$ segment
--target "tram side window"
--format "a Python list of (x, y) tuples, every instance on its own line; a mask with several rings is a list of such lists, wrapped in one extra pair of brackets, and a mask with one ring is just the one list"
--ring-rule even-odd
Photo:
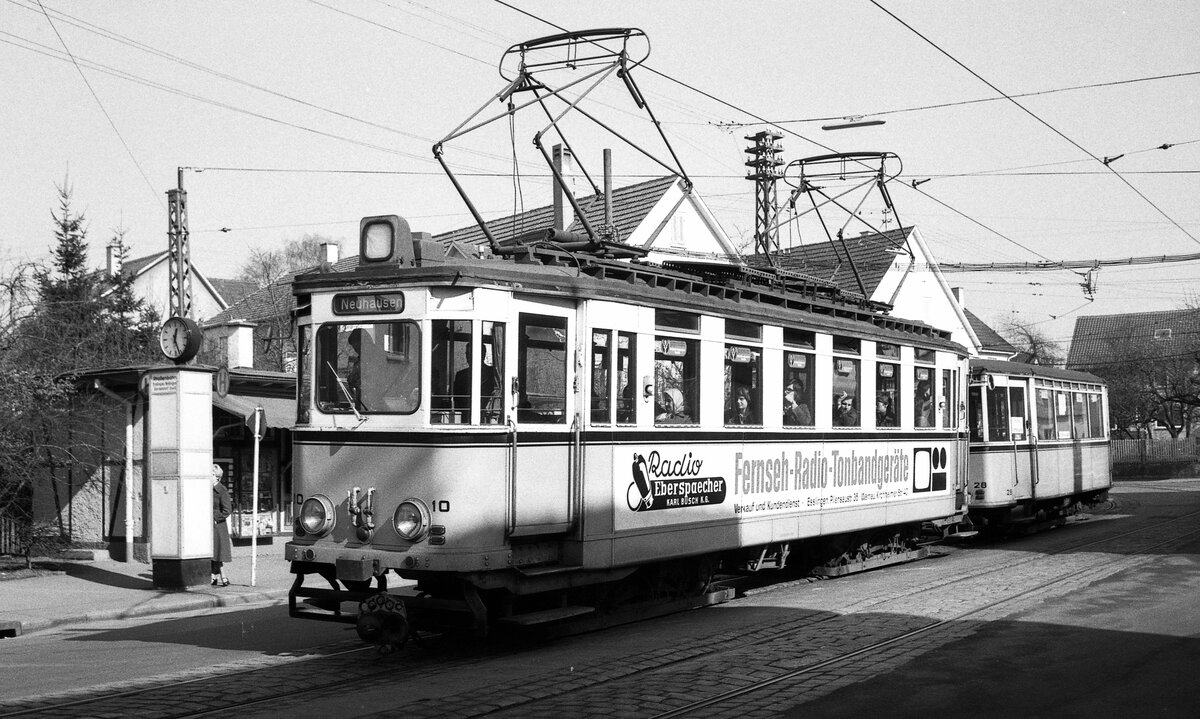
[(609, 390), (612, 385), (611, 379), (612, 355), (612, 332), (608, 330), (593, 330), (591, 349), (591, 422), (595, 424), (607, 424), (611, 422), (612, 405)]
[(833, 361), (833, 375), (832, 379), (833, 395), (833, 425), (839, 427), (857, 427), (861, 425), (860, 412), (860, 360), (835, 357)]
[(317, 332), (317, 406), (323, 412), (350, 412), (410, 414), (420, 407), (420, 330), (414, 322), (397, 322), (323, 325)]
[(659, 425), (666, 424), (687, 424), (696, 422), (699, 397), (699, 344), (697, 340), (656, 336), (655, 361), (655, 423)]
[(618, 332), (617, 363), (618, 377), (617, 420), (619, 424), (636, 424), (637, 383), (636, 364), (636, 334), (627, 332)]
[(933, 399), (934, 393), (934, 369), (917, 366), (914, 370), (914, 426), (921, 428), (934, 426), (934, 403)]
[(312, 328), (308, 325), (299, 325), (297, 369), (298, 375), (298, 392), (297, 423), (306, 424), (311, 421), (310, 396), (313, 384), (310, 373)]
[(1088, 415), (1085, 397), (1084, 393), (1074, 392), (1072, 395), (1072, 415), (1073, 437), (1079, 439), (1090, 437), (1088, 422)]
[(1006, 441), (1010, 440), (1008, 388), (1003, 386), (990, 387), (986, 392), (987, 401), (986, 405), (988, 426), (988, 441)]
[(485, 321), (481, 324), (483, 330), (479, 395), (481, 402), (480, 423), (485, 424), (502, 424), (505, 420), (504, 359), (505, 358), (506, 324), (498, 322)]
[(1072, 430), (1071, 417), (1071, 410), (1069, 397), (1069, 393), (1064, 391), (1055, 391), (1055, 413), (1058, 439), (1070, 439)]
[(1026, 414), (1025, 401), (1025, 387), (1009, 387), (1009, 430), (1012, 441), (1026, 441), (1026, 425), (1025, 420)]
[(952, 370), (942, 370), (942, 394), (939, 409), (941, 415), (943, 428), (950, 429), (957, 426), (958, 404), (957, 393), (958, 389), (957, 372)]
[(1038, 429), (1038, 438), (1042, 440), (1051, 440), (1056, 438), (1055, 417), (1053, 394), (1051, 390), (1038, 388), (1036, 392), (1036, 406)]
[(517, 374), (520, 388), (517, 409), (518, 421), (555, 424), (566, 424), (567, 362), (567, 318), (532, 314), (521, 314)]
[(467, 320), (436, 320), (432, 322), (431, 375), (431, 423), (468, 423), (471, 410), (470, 373), (471, 323)]
[(970, 437), (971, 441), (980, 442), (984, 440), (983, 401), (983, 387), (979, 385), (973, 385), (969, 387), (968, 402)]
[(725, 425), (758, 425), (762, 423), (761, 415), (762, 397), (762, 351), (758, 348), (735, 345), (726, 345), (724, 373)]
[(813, 378), (814, 364), (813, 355), (796, 352), (784, 352), (784, 381), (783, 422), (784, 426), (795, 426), (808, 427), (813, 426), (814, 388)]
[(1089, 436), (1095, 438), (1103, 438), (1105, 434), (1105, 424), (1103, 414), (1102, 395), (1094, 394), (1087, 395), (1091, 432)]
[(898, 388), (899, 378), (899, 365), (887, 363), (876, 363), (876, 400), (875, 404), (876, 422), (876, 427), (898, 427), (901, 408)]

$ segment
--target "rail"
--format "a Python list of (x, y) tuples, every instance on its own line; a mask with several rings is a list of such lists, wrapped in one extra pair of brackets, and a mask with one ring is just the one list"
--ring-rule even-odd
[(1111, 455), (1113, 463), (1139, 463), (1200, 461), (1200, 436), (1158, 439), (1146, 438), (1115, 440), (1111, 441)]

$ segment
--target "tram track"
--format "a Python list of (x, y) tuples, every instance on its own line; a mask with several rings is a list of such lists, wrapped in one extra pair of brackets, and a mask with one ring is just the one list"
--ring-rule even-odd
[[(345, 647), (350, 642), (338, 642), (327, 651), (273, 664), (183, 679), (153, 678), (154, 685), (97, 693), (94, 687), (90, 696), (35, 699), (30, 707), (0, 706), (0, 717), (42, 716), (95, 716), (135, 706), (157, 706), (158, 710), (138, 711), (146, 717), (198, 717), (266, 707), (279, 708), (279, 702), (301, 706), (307, 697), (349, 692), (385, 684), (401, 673), (410, 681), (502, 658), (517, 649), (470, 647), (453, 656), (423, 651), (411, 651), (366, 662), (374, 649), (363, 646)], [(1126, 554), (1098, 565), (1094, 562), (954, 615), (907, 629), (903, 633), (735, 688), (656, 715), (660, 717), (685, 716), (762, 691), (780, 683), (900, 647), (941, 629), (983, 615), (1032, 595), (1092, 574), (1120, 571), (1119, 563), (1131, 561), (1129, 555), (1153, 551), (1200, 533), (1200, 529), (1184, 533), (1172, 531), (1173, 525), (1200, 515), (1200, 510), (1088, 541), (1078, 541), (1025, 558), (931, 582), (841, 608), (837, 615), (803, 617), (781, 632), (778, 623), (738, 633), (744, 641), (708, 640), (693, 647), (673, 647), (670, 657), (651, 662), (650, 671), (667, 671), (714, 655), (713, 644), (722, 646), (718, 653), (741, 651), (821, 633), (822, 626), (842, 617), (880, 612), (890, 604), (906, 602), (962, 584), (986, 582), (987, 578), (1067, 554), (1153, 535), (1120, 550)], [(554, 693), (554, 697), (568, 697), (575, 691), (596, 691), (613, 682), (618, 684), (636, 673), (644, 677), (645, 667), (609, 675), (609, 680), (581, 681), (579, 688)], [(447, 713), (443, 716), (517, 715), (550, 696), (469, 713)], [(225, 697), (206, 691), (205, 681), (227, 688), (231, 682), (258, 688)], [(182, 687), (185, 695), (192, 693), (208, 697), (195, 706), (178, 698)], [(318, 673), (331, 679), (313, 682), (312, 662), (324, 662)], [(756, 590), (755, 595), (787, 587), (791, 583)], [(480, 687), (471, 694), (496, 692), (497, 687)]]

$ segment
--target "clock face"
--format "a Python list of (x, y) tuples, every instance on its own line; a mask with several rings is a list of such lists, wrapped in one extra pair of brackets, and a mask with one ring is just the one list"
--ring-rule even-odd
[(201, 331), (194, 321), (183, 317), (173, 317), (166, 320), (160, 329), (159, 336), (160, 348), (166, 357), (177, 362), (185, 362), (195, 356), (199, 349), (201, 341)]

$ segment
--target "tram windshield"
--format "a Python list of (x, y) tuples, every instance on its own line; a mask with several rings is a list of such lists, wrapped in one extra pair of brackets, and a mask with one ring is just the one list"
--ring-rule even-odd
[(319, 410), (326, 413), (348, 412), (410, 414), (420, 408), (420, 329), (413, 321), (342, 324), (324, 324), (317, 330), (315, 354), (316, 403)]

